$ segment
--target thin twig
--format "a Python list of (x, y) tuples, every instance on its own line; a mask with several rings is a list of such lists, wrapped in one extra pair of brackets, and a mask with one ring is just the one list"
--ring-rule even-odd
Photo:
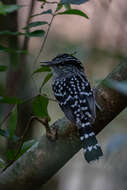
[[(55, 14), (52, 14), (52, 17), (50, 23), (47, 25), (49, 26), (44, 39), (41, 46), (38, 54), (35, 59), (33, 63), (33, 69), (37, 61), (40, 56), (40, 55), (44, 48), (48, 35), (53, 21)], [(37, 86), (35, 81), (34, 80), (33, 75), (31, 75), (31, 78), (33, 82), (36, 89), (37, 91)]]
[[(46, 33), (44, 39), (42, 37), (42, 44), (40, 48), (39, 52), (35, 59), (33, 63), (33, 69), (34, 71), (34, 67), (37, 61), (40, 56), (40, 55), (43, 50), (48, 36), (51, 26), (53, 22), (53, 20), (56, 15), (55, 16), (56, 9), (53, 15), (52, 13), (52, 17), (50, 23), (48, 24), (48, 28)], [(32, 80), (37, 91), (37, 86), (35, 81), (34, 80), (33, 75), (32, 77), (33, 74), (33, 72), (30, 76), (30, 77)], [(53, 2), (56, 3), (58, 2)], [(51, 3), (53, 3), (52, 1)], [(54, 101), (53, 99), (52, 101)]]
[(35, 65), (37, 61), (40, 56), (40, 55), (43, 50), (48, 36), (51, 26), (53, 22), (53, 20), (55, 16), (55, 14), (53, 14), (50, 22), (48, 26), (49, 26), (44, 39), (38, 54), (34, 61), (33, 65)]

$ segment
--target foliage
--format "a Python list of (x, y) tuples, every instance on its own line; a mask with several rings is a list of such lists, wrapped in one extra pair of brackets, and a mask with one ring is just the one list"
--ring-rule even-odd
[(18, 5), (12, 5), (14, 4), (8, 5), (6, 5), (1, 2), (0, 3), (0, 14), (5, 16), (6, 15), (15, 11), (19, 10), (22, 6)]
[(0, 103), (13, 104), (21, 104), (23, 101), (17, 97), (4, 97), (0, 96)]
[(35, 27), (39, 26), (44, 25), (49, 23), (45, 21), (35, 21), (37, 22), (32, 22), (30, 23), (25, 27), (22, 29), (28, 29), (34, 27)]
[(0, 65), (0, 72), (2, 72), (6, 71), (8, 67), (4, 65)]
[[(28, 53), (26, 52), (28, 51), (24, 50), (19, 49), (21, 50), (17, 49), (9, 48), (2, 45), (0, 45), (0, 52), (11, 53), (11, 54), (14, 53), (18, 53), (16, 54), (20, 53), (18, 54), (23, 53)], [(5, 32), (4, 34), (6, 34)], [(16, 35), (17, 35), (17, 34), (16, 33)]]
[(52, 70), (47, 66), (40, 68), (34, 71), (33, 74), (43, 72), (50, 72)]
[(80, 10), (74, 9), (69, 9), (63, 12), (57, 13), (57, 15), (62, 15), (67, 14), (74, 15), (78, 15), (83, 17), (88, 18), (88, 16)]
[[(72, 9), (73, 4), (81, 4), (87, 2), (87, 0), (79, 0), (81, 1), (73, 0), (62, 0), (57, 3), (55, 2), (50, 2), (45, 0), (41, 0), (42, 5), (41, 8), (43, 9), (46, 4), (52, 5), (52, 3), (56, 4), (55, 11), (52, 7), (46, 10), (42, 10), (38, 13), (32, 14), (32, 10), (28, 18), (28, 21), (25, 27), (21, 28), (19, 32), (13, 27), (12, 30), (8, 27), (4, 30), (0, 30), (0, 36), (4, 37), (8, 39), (12, 37), (17, 39), (21, 36), (25, 37), (24, 39), (31, 40), (29, 39), (37, 37), (43, 39), (43, 41), (39, 52), (35, 60), (34, 65), (36, 62), (45, 45), (48, 34), (53, 22), (54, 18), (60, 15), (75, 15), (80, 16), (88, 20), (88, 16), (82, 11), (78, 9)], [(6, 160), (14, 160), (21, 156), (24, 152), (28, 150), (35, 142), (34, 140), (23, 143), (24, 142), (24, 138), (27, 132), (27, 129), (21, 139), (15, 135), (16, 131), (16, 127), (18, 120), (17, 105), (23, 105), (25, 100), (16, 96), (8, 96), (5, 94), (4, 96), (0, 96), (0, 106), (7, 105), (16, 105), (15, 109), (11, 110), (7, 115), (3, 116), (2, 120), (0, 123), (0, 136), (4, 137), (15, 144), (19, 143), (19, 150), (7, 149), (6, 154)], [(47, 95), (41, 95), (42, 90), (44, 86), (51, 79), (52, 75), (51, 69), (48, 67), (42, 67), (37, 69), (33, 72), (31, 76), (33, 77), (39, 73), (46, 73), (44, 78), (41, 84), (38, 94), (34, 97), (32, 97), (32, 110), (34, 115), (42, 118), (46, 118), (50, 121), (50, 117), (48, 113), (48, 109), (49, 99)], [(23, 55), (28, 53), (28, 49), (14, 47), (12, 43), (9, 47), (9, 45), (0, 43), (0, 52), (9, 54), (9, 57), (16, 56), (23, 54)], [(16, 4), (5, 4), (2, 2), (0, 2), (0, 15), (4, 16), (4, 17), (17, 11), (19, 11), (22, 7), (22, 12), (24, 7), (24, 6)], [(0, 72), (8, 74), (10, 67), (2, 63), (0, 66)], [(51, 17), (51, 21), (49, 22), (42, 20), (37, 19), (41, 15), (48, 15)], [(8, 121), (8, 129), (2, 128), (6, 121)], [(4, 162), (0, 161), (0, 167), (4, 167), (2, 163)], [(35, 18), (36, 16), (36, 21), (30, 21)], [(17, 68), (13, 69), (13, 65), (12, 69), (16, 70)], [(46, 28), (47, 27), (47, 31), (45, 28)]]
[(87, 0), (61, 0), (61, 3), (64, 4), (68, 3), (71, 4), (81, 4), (89, 1)]
[[(37, 59), (42, 51), (43, 51), (48, 34), (50, 29), (52, 25), (53, 20), (59, 16), (70, 15), (81, 16), (84, 20), (89, 18), (86, 13), (79, 9), (73, 8), (73, 5), (77, 5), (82, 4), (88, 2), (88, 0), (59, 0), (59, 3), (54, 2), (56, 5), (55, 11), (51, 8), (44, 11), (42, 10), (41, 11), (31, 15), (30, 16), (26, 25), (20, 31), (10, 30), (7, 26), (6, 30), (0, 30), (0, 37), (4, 37), (4, 36), (8, 39), (10, 36), (16, 38), (20, 39), (21, 36), (28, 40), (32, 38), (42, 38), (43, 40), (40, 50), (37, 56)], [(37, 140), (34, 139), (25, 141), (24, 138), (27, 134), (26, 134), (28, 130), (24, 131), (23, 137), (16, 136), (16, 127), (18, 120), (17, 105), (23, 105), (25, 100), (16, 96), (9, 96), (5, 95), (0, 96), (0, 106), (6, 105), (16, 105), (15, 109), (8, 114), (9, 115), (4, 115), (0, 124), (0, 135), (8, 140), (8, 142), (14, 143), (14, 145), (18, 145), (18, 150), (7, 148), (6, 153), (6, 160), (9, 161), (16, 160), (32, 146), (37, 144)], [(48, 121), (50, 121), (50, 117), (48, 111), (48, 107), (50, 99), (47, 95), (42, 94), (43, 88), (48, 82), (51, 79), (52, 75), (51, 69), (48, 67), (40, 67), (33, 71), (31, 76), (34, 82), (34, 76), (40, 73), (45, 76), (42, 81), (39, 90), (38, 94), (32, 98), (32, 111), (34, 115), (43, 119), (48, 118)], [(4, 44), (0, 43), (0, 52), (8, 54), (10, 58), (13, 55), (28, 54), (28, 49), (16, 48), (8, 46), (8, 43)], [(0, 15), (7, 16), (21, 9), (23, 10), (24, 7), (20, 5), (15, 5), (13, 4), (7, 5), (1, 2), (0, 3)], [(105, 85), (115, 90), (116, 90), (125, 95), (127, 95), (127, 81), (122, 82), (112, 81), (110, 80), (105, 82)], [(3, 62), (0, 66), (0, 73), (4, 74), (9, 72), (9, 66), (5, 66)], [(45, 19), (43, 20), (37, 19), (40, 15), (42, 16), (48, 15), (51, 19), (49, 23)], [(44, 8), (47, 3), (49, 6), (52, 5), (53, 1), (51, 3), (45, 0), (41, 0), (42, 5), (42, 9)], [(5, 167), (6, 163), (0, 157), (0, 166), (1, 168)], [(115, 151), (114, 147), (120, 143), (121, 143), (121, 139), (116, 141), (114, 141), (114, 145), (111, 148)], [(8, 128), (4, 128), (3, 123), (5, 124), (6, 121), (8, 121)], [(30, 21), (34, 18), (36, 18), (36, 21)], [(36, 58), (34, 64), (36, 64), (37, 60)], [(18, 68), (15, 67), (14, 72)], [(27, 125), (26, 128), (27, 130)]]
[(51, 14), (52, 16), (52, 10), (50, 9), (47, 10), (37, 14), (31, 15), (31, 18), (37, 16), (48, 14)]
[(37, 96), (33, 99), (33, 101), (32, 105), (33, 109), (35, 115), (42, 118), (49, 118), (47, 107), (48, 107), (48, 102), (49, 102), (48, 98), (44, 96), (39, 95)]

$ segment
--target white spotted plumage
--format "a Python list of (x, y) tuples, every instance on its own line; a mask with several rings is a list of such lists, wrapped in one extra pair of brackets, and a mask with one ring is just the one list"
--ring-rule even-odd
[[(53, 59), (54, 67), (52, 64), (52, 68), (54, 76), (52, 87), (55, 96), (58, 101), (58, 102), (66, 117), (77, 126), (79, 133), (80, 139), (82, 144), (85, 157), (88, 162), (99, 159), (99, 157), (103, 155), (103, 154), (95, 136), (92, 125), (94, 122), (96, 116), (95, 105), (95, 98), (93, 92), (87, 79), (84, 73), (82, 64), (81, 63), (78, 59), (71, 55), (66, 54), (62, 54)], [(60, 69), (59, 67), (60, 64)], [(63, 70), (62, 68), (63, 65)]]

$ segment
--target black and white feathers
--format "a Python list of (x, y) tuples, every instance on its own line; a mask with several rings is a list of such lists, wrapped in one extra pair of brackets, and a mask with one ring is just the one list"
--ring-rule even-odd
[(91, 88), (89, 83), (85, 75), (83, 65), (78, 59), (71, 55), (67, 54), (60, 54), (51, 61), (45, 63), (52, 68), (53, 74), (53, 78), (52, 89), (57, 100), (66, 117), (77, 126), (79, 133), (80, 139), (82, 143), (83, 150), (85, 158), (88, 162), (95, 161), (93, 160), (98, 160), (103, 154), (101, 148), (98, 143), (94, 133), (92, 124), (94, 123), (96, 115), (96, 103), (94, 93)]
[(85, 157), (88, 162), (95, 160), (98, 160), (101, 155), (103, 154), (94, 134), (93, 130), (92, 125), (94, 122), (96, 116), (95, 101), (93, 91), (92, 91), (88, 82), (85, 76), (77, 74), (78, 75), (73, 75), (65, 78), (61, 80), (55, 80), (52, 85), (54, 94), (58, 102), (66, 117), (78, 127), (79, 135), (80, 135), (80, 139), (82, 142), (83, 149)]

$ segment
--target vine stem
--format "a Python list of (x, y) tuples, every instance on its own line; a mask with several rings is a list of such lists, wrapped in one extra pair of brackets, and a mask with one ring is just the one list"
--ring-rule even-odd
[(39, 57), (44, 48), (46, 42), (50, 29), (53, 22), (53, 20), (55, 16), (55, 14), (52, 14), (52, 17), (50, 22), (48, 26), (49, 26), (46, 33), (44, 40), (42, 44), (39, 52), (36, 58), (35, 59), (34, 63), (33, 64), (34, 66)]
[[(50, 23), (48, 24), (48, 28), (44, 38), (42, 42), (42, 44), (39, 51), (37, 56), (36, 57), (33, 63), (33, 71), (35, 67), (35, 65), (37, 61), (40, 56), (40, 55), (43, 50), (48, 36), (51, 26), (53, 22), (53, 20), (56, 15), (55, 16), (56, 11), (55, 9), (55, 11), (52, 15), (52, 17)], [(36, 82), (34, 80), (33, 76), (31, 76), (32, 80), (34, 83), (36, 90), (37, 90)]]

